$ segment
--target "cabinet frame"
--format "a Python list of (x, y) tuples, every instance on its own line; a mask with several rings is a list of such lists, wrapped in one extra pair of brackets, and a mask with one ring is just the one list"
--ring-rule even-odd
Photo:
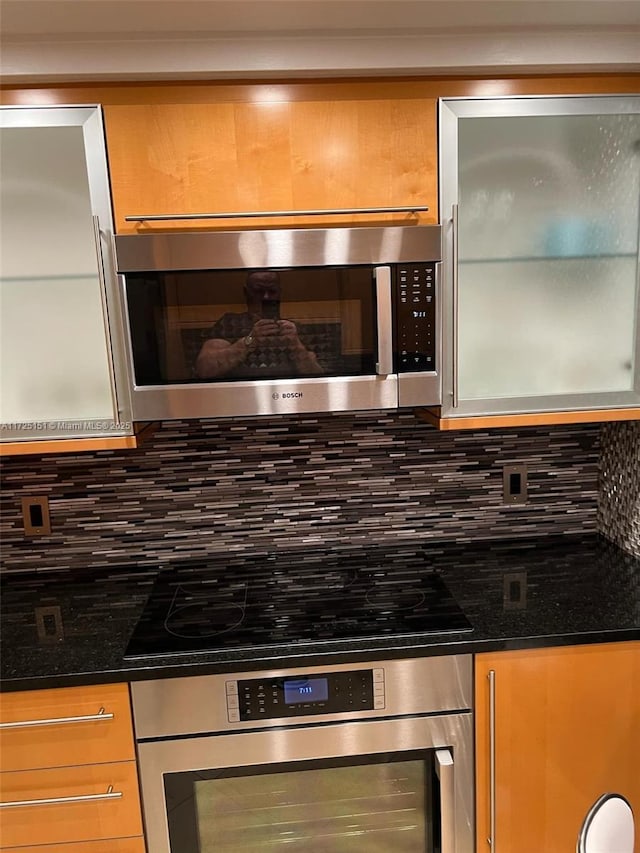
[[(90, 203), (96, 246), (97, 267), (102, 305), (106, 355), (112, 401), (112, 412), (109, 420), (96, 422), (96, 428), (81, 429), (83, 421), (70, 416), (66, 421), (34, 422), (28, 428), (5, 424), (2, 430), (2, 442), (36, 443), (42, 448), (41, 440), (64, 441), (70, 439), (81, 440), (86, 437), (109, 439), (121, 439), (134, 434), (124, 356), (124, 341), (122, 333), (122, 312), (117, 282), (113, 245), (113, 225), (103, 115), (101, 106), (96, 104), (59, 106), (6, 106), (0, 109), (0, 126), (4, 128), (24, 128), (81, 127), (83, 137)], [(56, 423), (56, 428), (50, 429), (51, 423)]]
[[(458, 121), (465, 118), (489, 118), (632, 114), (640, 113), (640, 97), (632, 95), (557, 95), (543, 96), (514, 95), (501, 97), (466, 97), (440, 98), (438, 108), (439, 134), (439, 206), (443, 231), (442, 342), (442, 404), (438, 418), (467, 418), (471, 416), (518, 415), (573, 411), (622, 410), (640, 406), (640, 321), (636, 320), (633, 364), (634, 374), (633, 390), (627, 391), (543, 395), (460, 400), (458, 390), (458, 328), (459, 312), (457, 278), (458, 274), (457, 251), (457, 211), (459, 202), (458, 149)], [(635, 317), (640, 312), (640, 283), (636, 289)], [(640, 272), (640, 258), (637, 267)]]

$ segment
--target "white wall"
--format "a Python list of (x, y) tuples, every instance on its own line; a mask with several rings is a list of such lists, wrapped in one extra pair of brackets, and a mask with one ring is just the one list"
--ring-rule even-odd
[(640, 70), (640, 3), (633, 0), (437, 0), (2, 0), (2, 50), (0, 70), (6, 82), (116, 79), (205, 79), (250, 77), (477, 73), (611, 71)]

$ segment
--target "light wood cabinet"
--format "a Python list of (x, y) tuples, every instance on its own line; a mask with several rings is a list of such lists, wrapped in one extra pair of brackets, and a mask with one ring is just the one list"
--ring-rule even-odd
[[(623, 643), (484, 654), (476, 655), (476, 717), (477, 853), (488, 853), (491, 834), (491, 789), (490, 684), (489, 673), (493, 673), (495, 704), (495, 816), (494, 853), (564, 853), (575, 850), (581, 824), (590, 807), (603, 792), (619, 792), (629, 800), (637, 816), (640, 812), (640, 643)], [(635, 851), (640, 851), (638, 832)]]
[(120, 684), (1, 694), (0, 702), (0, 849), (51, 849), (47, 845), (64, 844), (66, 853), (75, 853), (75, 844), (82, 844), (82, 850), (91, 853), (94, 841), (105, 841), (106, 845), (95, 846), (95, 853), (139, 853), (143, 851), (141, 812), (128, 687)]
[[(64, 853), (145, 853), (145, 846), (143, 838), (126, 838), (124, 839), (110, 839), (106, 841), (96, 841), (73, 843), (64, 843)], [(63, 853), (59, 848), (44, 845), (30, 846), (3, 848), (4, 853)]]
[[(114, 836), (142, 836), (142, 829), (135, 761), (117, 763), (0, 773), (0, 800), (5, 806), (2, 810), (1, 838), (3, 846), (19, 846), (29, 844), (54, 844), (110, 838)], [(8, 803), (22, 804), (7, 808)]]
[[(121, 233), (154, 227), (155, 223), (138, 224), (124, 220), (126, 216), (239, 212), (429, 206), (429, 211), (420, 215), (420, 222), (437, 222), (437, 162), (436, 99), (384, 97), (359, 99), (279, 100), (275, 97), (257, 102), (118, 104), (104, 106), (116, 230)], [(228, 228), (302, 224), (319, 225), (351, 223), (377, 224), (382, 221), (418, 221), (418, 217), (405, 214), (382, 215), (202, 220), (161, 222), (156, 228)]]
[(135, 760), (128, 688), (124, 684), (116, 684), (11, 693), (0, 695), (0, 759), (2, 772), (50, 768), (65, 766)]

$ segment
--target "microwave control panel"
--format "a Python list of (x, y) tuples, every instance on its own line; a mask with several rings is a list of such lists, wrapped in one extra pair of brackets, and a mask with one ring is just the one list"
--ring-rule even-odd
[(270, 719), (287, 718), (310, 715), (331, 714), (369, 710), (383, 710), (385, 705), (384, 668), (322, 673), (307, 676), (303, 675), (271, 677), (226, 682), (226, 699), (229, 722), (241, 722)]
[(436, 371), (436, 263), (420, 263), (418, 264), (400, 264), (395, 267), (395, 289), (396, 335), (395, 346), (396, 368), (398, 373)]

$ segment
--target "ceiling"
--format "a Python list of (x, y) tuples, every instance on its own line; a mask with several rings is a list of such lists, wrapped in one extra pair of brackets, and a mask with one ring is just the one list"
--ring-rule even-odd
[(640, 70), (640, 0), (446, 0), (0, 0), (1, 72), (6, 81), (199, 78), (355, 75), (359, 74), (462, 73), (483, 71)]

